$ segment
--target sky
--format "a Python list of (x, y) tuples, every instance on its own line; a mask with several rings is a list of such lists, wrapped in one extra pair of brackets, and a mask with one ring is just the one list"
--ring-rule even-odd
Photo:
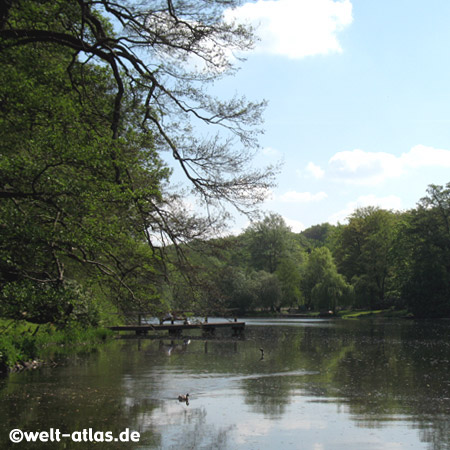
[[(243, 5), (231, 14), (238, 20), (258, 25), (259, 42), (253, 51), (245, 53), (246, 59), (235, 76), (223, 79), (215, 85), (218, 95), (227, 98), (238, 92), (251, 100), (267, 99), (268, 103), (264, 116), (265, 133), (260, 140), (262, 148), (256, 159), (257, 164), (283, 163), (275, 188), (260, 209), (280, 214), (295, 233), (319, 223), (345, 223), (346, 218), (357, 208), (371, 205), (394, 210), (413, 209), (430, 184), (446, 185), (450, 178), (450, 2), (446, 0), (258, 0)], [(236, 232), (248, 226), (247, 218), (239, 217), (232, 226)]]

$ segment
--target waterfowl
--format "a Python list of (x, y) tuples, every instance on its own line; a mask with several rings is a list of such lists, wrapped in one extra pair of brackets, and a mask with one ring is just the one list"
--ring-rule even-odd
[(181, 402), (188, 402), (189, 394), (188, 392), (186, 395), (180, 395), (178, 396), (178, 400)]

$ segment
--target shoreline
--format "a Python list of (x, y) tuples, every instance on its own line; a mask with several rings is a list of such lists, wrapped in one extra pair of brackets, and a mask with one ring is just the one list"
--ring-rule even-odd
[(0, 375), (4, 376), (8, 374), (37, 369), (44, 366), (56, 366), (55, 359), (70, 355), (84, 352), (88, 349), (94, 349), (108, 340), (114, 334), (104, 327), (92, 327), (84, 328), (78, 325), (71, 326), (63, 329), (57, 329), (53, 326), (39, 326), (35, 324), (9, 321), (10, 325), (0, 335)]

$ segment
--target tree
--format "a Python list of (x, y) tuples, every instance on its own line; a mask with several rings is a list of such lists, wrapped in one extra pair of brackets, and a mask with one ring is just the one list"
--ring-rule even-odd
[(393, 275), (392, 248), (396, 233), (396, 224), (399, 218), (395, 213), (374, 207), (358, 208), (349, 218), (348, 225), (342, 226), (336, 231), (334, 254), (339, 272), (343, 274), (354, 286), (357, 306), (374, 308), (388, 304), (391, 300), (391, 280)]
[(252, 263), (255, 270), (265, 270), (270, 273), (275, 272), (282, 257), (288, 249), (290, 229), (287, 226), (284, 220), (280, 215), (272, 213), (268, 215), (261, 221), (253, 223), (246, 231), (248, 237)]
[(328, 223), (323, 223), (321, 224), (312, 226), (306, 229), (301, 232), (301, 236), (306, 237), (310, 243), (316, 246), (322, 246), (326, 244), (332, 234), (334, 227)]
[(315, 309), (321, 311), (331, 311), (335, 312), (337, 307), (342, 306), (342, 301), (346, 301), (348, 305), (352, 288), (345, 281), (344, 277), (333, 270), (325, 270), (321, 281), (314, 286), (311, 292), (311, 299)]
[[(79, 288), (75, 284), (85, 284), (94, 274), (102, 276), (104, 289), (108, 286), (118, 302), (154, 298), (156, 291), (147, 287), (147, 295), (137, 295), (142, 277), (146, 283), (156, 279), (160, 257), (154, 249), (145, 248), (144, 243), (149, 237), (148, 225), (156, 225), (164, 204), (161, 195), (162, 184), (169, 173), (154, 150), (152, 136), (136, 132), (135, 105), (131, 98), (123, 115), (120, 139), (113, 139), (107, 117), (110, 105), (110, 76), (104, 69), (96, 66), (85, 67), (82, 73), (73, 69), (71, 82), (66, 76), (66, 64), (70, 64), (71, 56), (67, 49), (51, 46), (8, 48), (0, 52), (0, 61), (3, 69), (0, 87), (1, 190), (0, 217), (0, 273), (5, 311), (8, 316), (41, 322), (58, 320), (72, 313)], [(118, 166), (126, 168), (127, 177), (117, 181)], [(77, 93), (72, 86), (83, 78), (84, 90)], [(95, 95), (95, 102), (79, 101), (88, 95)]]
[(450, 182), (446, 186), (430, 185), (427, 190), (428, 195), (420, 200), (416, 209), (411, 211), (401, 230), (401, 240), (403, 260), (402, 271), (403, 278), (402, 295), (409, 309), (418, 317), (450, 317), (450, 311)]
[(260, 271), (255, 273), (252, 277), (254, 281), (256, 290), (256, 295), (255, 306), (269, 309), (272, 311), (279, 311), (282, 303), (282, 291), (278, 277), (274, 274), (263, 271)]
[[(224, 20), (224, 11), (237, 5), (239, 1), (227, 0), (200, 0), (196, 2), (156, 0), (143, 3), (88, 0), (49, 0), (25, 1), (11, 0), (3, 3), (0, 19), (0, 49), (7, 49), (40, 45), (63, 47), (70, 53), (70, 60), (67, 64), (68, 76), (94, 63), (107, 68), (112, 77), (110, 88), (112, 106), (107, 116), (113, 140), (121, 136), (121, 124), (129, 97), (134, 97), (138, 104), (141, 128), (154, 137), (154, 144), (158, 151), (169, 151), (192, 186), (209, 208), (224, 200), (229, 201), (240, 210), (247, 211), (265, 197), (265, 191), (271, 184), (272, 169), (261, 171), (251, 169), (252, 148), (256, 147), (264, 102), (250, 102), (241, 97), (223, 101), (208, 95), (206, 85), (235, 70), (231, 62), (230, 52), (241, 52), (253, 46), (252, 29)], [(218, 133), (209, 138), (199, 138), (192, 121), (215, 126), (224, 131), (222, 139)], [(126, 176), (125, 170), (118, 165), (115, 168), (118, 179)], [(75, 83), (73, 88), (79, 92), (85, 87), (81, 81), (81, 86)], [(195, 71), (195, 61), (202, 66)], [(117, 24), (114, 30), (110, 23)], [(114, 160), (114, 152), (109, 156)]]
[(329, 249), (325, 247), (321, 247), (312, 250), (305, 265), (302, 275), (301, 282), (301, 287), (305, 301), (305, 306), (309, 309), (312, 307), (319, 310), (331, 310), (335, 311), (336, 307), (341, 305), (343, 301), (349, 302), (350, 294), (350, 288), (343, 276), (338, 273), (331, 253)]
[(303, 261), (303, 256), (295, 258), (290, 255), (286, 255), (279, 263), (276, 272), (275, 272), (281, 285), (282, 297), (282, 306), (297, 306), (301, 304), (302, 296), (300, 289), (301, 269), (301, 264)]
[(238, 310), (241, 314), (253, 309), (257, 300), (257, 285), (254, 279), (239, 268), (233, 267), (224, 267), (221, 271), (217, 283), (227, 306), (231, 309)]
[[(1, 3), (0, 16), (0, 136), (1, 140), (0, 181), (0, 273), (3, 302), (9, 306), (2, 312), (13, 317), (41, 321), (63, 319), (73, 311), (78, 288), (68, 289), (75, 282), (89, 287), (100, 285), (106, 296), (113, 296), (120, 307), (162, 308), (159, 286), (166, 262), (165, 246), (171, 243), (179, 244), (216, 230), (227, 216), (219, 203), (223, 200), (230, 202), (240, 210), (250, 213), (270, 184), (273, 171), (257, 171), (249, 168), (252, 150), (257, 148), (257, 128), (264, 102), (254, 103), (235, 98), (224, 102), (207, 95), (205, 85), (232, 70), (227, 55), (228, 48), (244, 49), (251, 45), (251, 32), (243, 27), (225, 22), (221, 12), (235, 2), (219, 1), (214, 2), (154, 1), (145, 4), (81, 0), (12, 0)], [(188, 213), (181, 196), (168, 186), (170, 171), (162, 161), (161, 151), (170, 153), (207, 207), (208, 216)], [(215, 126), (223, 132), (210, 138), (198, 137), (194, 121)], [(67, 292), (58, 308), (52, 308), (50, 291)], [(192, 56), (203, 61), (205, 70), (192, 71)], [(36, 315), (48, 299), (48, 315)], [(17, 297), (26, 299), (21, 307), (11, 308)], [(42, 299), (39, 307), (32, 307), (32, 298)]]

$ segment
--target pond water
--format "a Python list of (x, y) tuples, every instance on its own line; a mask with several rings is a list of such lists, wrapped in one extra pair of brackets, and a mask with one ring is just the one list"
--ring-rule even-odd
[[(223, 330), (214, 338), (205, 340), (195, 331), (178, 340), (144, 338), (122, 339), (106, 344), (93, 353), (73, 358), (56, 367), (14, 374), (0, 381), (0, 448), (71, 448), (190, 449), (411, 449), (450, 449), (450, 321), (423, 322), (388, 320), (297, 320), (248, 320), (244, 338), (232, 338), (229, 330)], [(127, 429), (140, 432), (140, 442), (78, 443), (68, 437), (56, 442), (11, 444), (8, 433), (15, 428), (25, 431), (47, 431), (54, 427), (64, 434), (91, 429), (93, 433), (111, 431), (115, 437)], [(189, 404), (177, 400), (178, 395), (190, 393)], [(259, 348), (264, 348), (264, 359)]]

